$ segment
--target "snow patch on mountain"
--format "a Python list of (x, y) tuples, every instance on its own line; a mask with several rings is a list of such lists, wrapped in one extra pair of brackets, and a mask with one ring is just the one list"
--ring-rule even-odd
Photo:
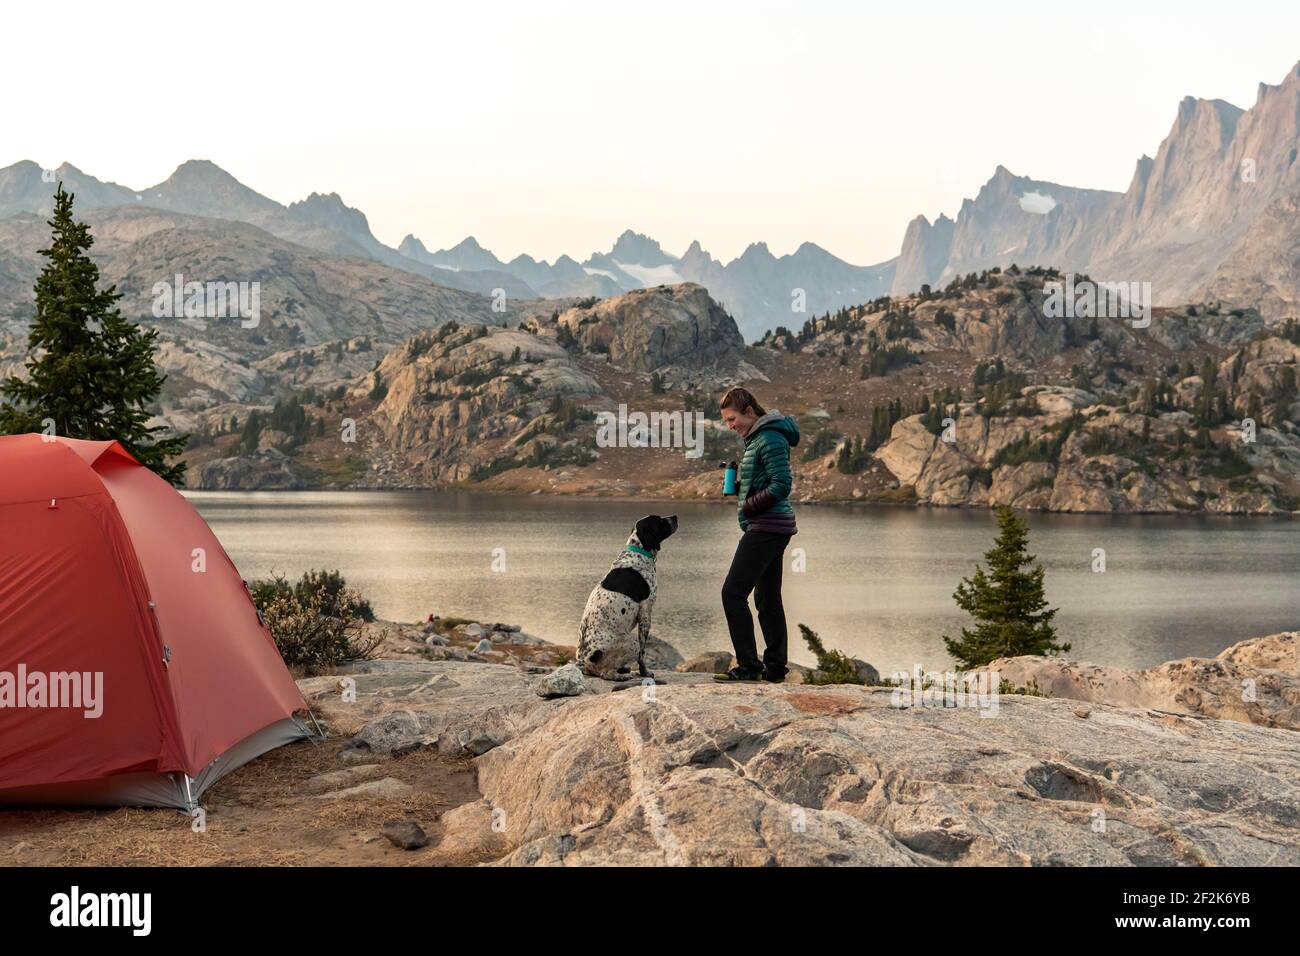
[(1055, 199), (1049, 195), (1037, 192), (1031, 191), (1026, 193), (1019, 198), (1019, 205), (1022, 210), (1033, 214), (1044, 215), (1049, 213), (1056, 207), (1057, 203)]
[(640, 282), (646, 287), (679, 284), (686, 281), (672, 264), (667, 264), (651, 267), (615, 261), (616, 265), (623, 271)]

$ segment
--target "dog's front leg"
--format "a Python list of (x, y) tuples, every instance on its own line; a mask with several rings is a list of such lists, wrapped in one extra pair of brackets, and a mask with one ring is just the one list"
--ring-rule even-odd
[(638, 669), (641, 677), (654, 677), (653, 672), (647, 669), (644, 659), (647, 642), (650, 635), (653, 601), (653, 597), (642, 603), (639, 610), (638, 623), (639, 632)]

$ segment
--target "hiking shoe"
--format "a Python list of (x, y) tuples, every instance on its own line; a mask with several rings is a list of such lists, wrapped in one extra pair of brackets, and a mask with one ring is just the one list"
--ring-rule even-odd
[(762, 675), (762, 680), (773, 683), (783, 683), (788, 673), (787, 671), (777, 671), (764, 668)]
[(724, 673), (714, 675), (714, 680), (718, 682), (756, 682), (761, 680), (761, 672), (753, 671), (738, 666), (732, 668)]

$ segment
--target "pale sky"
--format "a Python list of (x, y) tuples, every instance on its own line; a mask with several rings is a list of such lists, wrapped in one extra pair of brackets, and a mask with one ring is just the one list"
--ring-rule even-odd
[(435, 250), (472, 235), (506, 261), (522, 251), (543, 259), (605, 251), (624, 227), (648, 233), (677, 255), (694, 239), (726, 262), (760, 239), (780, 256), (808, 240), (863, 266), (895, 256), (909, 219), (955, 212), (1003, 164), (1017, 174), (1082, 187), (1125, 189), (1140, 153), (1155, 154), (1185, 94), (1252, 106), (1260, 80), (1275, 85), (1300, 58), (1300, 2), (998, 3), (722, 2), (718, 0), (631, 2), (283, 3), (60, 3), (7, 3), (0, 79), (5, 95), (0, 167), (28, 158), (50, 168), (65, 160), (98, 177), (140, 189), (164, 179), (186, 158), (210, 159), (259, 192), (287, 204), (314, 191), (335, 192), (366, 213), (376, 237), (394, 246), (410, 231)]

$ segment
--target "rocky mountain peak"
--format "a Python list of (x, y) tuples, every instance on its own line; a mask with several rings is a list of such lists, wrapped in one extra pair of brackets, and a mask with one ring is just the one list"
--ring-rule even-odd
[(1191, 137), (1199, 138), (1222, 149), (1230, 142), (1236, 130), (1237, 124), (1246, 111), (1223, 100), (1207, 100), (1188, 96), (1181, 101), (1170, 139), (1176, 141)]
[(168, 179), (144, 192), (145, 202), (156, 207), (196, 215), (258, 223), (270, 216), (283, 215), (284, 207), (241, 183), (233, 176), (209, 160), (190, 160), (181, 164)]
[(440, 266), (461, 270), (498, 270), (502, 268), (502, 262), (491, 252), (483, 248), (474, 236), (469, 236), (449, 249), (445, 249), (433, 254), (430, 261)]
[(164, 183), (193, 185), (212, 184), (242, 186), (237, 179), (212, 161), (204, 159), (187, 160), (179, 165)]
[(1262, 82), (1258, 84), (1256, 105), (1262, 103), (1267, 97), (1287, 91), (1300, 91), (1300, 61), (1285, 75), (1281, 82), (1275, 85)]
[(799, 245), (794, 254), (795, 257), (820, 258), (832, 257), (828, 251), (816, 244), (810, 241), (805, 241)]
[(289, 213), (304, 221), (326, 226), (354, 235), (372, 238), (366, 217), (360, 210), (347, 206), (338, 194), (333, 192), (326, 195), (314, 192), (306, 198), (289, 206)]
[(658, 241), (652, 239), (645, 235), (626, 229), (618, 238), (608, 256), (621, 263), (651, 267), (669, 264), (675, 261), (664, 253)]
[(403, 239), (399, 246), (398, 252), (409, 257), (418, 259), (429, 254), (427, 249), (421, 241), (412, 234), (408, 233)]

